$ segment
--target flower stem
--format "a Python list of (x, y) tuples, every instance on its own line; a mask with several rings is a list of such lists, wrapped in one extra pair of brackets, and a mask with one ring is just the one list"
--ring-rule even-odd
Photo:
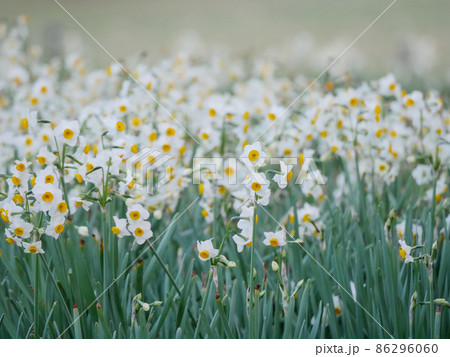
[(36, 253), (34, 258), (35, 260), (35, 268), (34, 289), (34, 332), (35, 338), (39, 338), (39, 281), (40, 283), (39, 276), (39, 253)]
[(255, 201), (253, 220), (253, 227), (252, 238), (251, 253), (249, 277), (249, 283), (250, 281), (249, 287), (250, 291), (249, 292), (249, 339), (255, 339), (254, 313), (253, 309), (254, 299), (254, 279), (253, 275), (254, 267), (255, 243), (255, 236), (256, 220), (257, 206)]

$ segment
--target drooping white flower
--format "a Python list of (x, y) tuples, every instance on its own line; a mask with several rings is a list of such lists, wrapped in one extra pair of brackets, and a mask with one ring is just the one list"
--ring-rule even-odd
[(408, 246), (404, 240), (402, 239), (398, 241), (400, 246), (399, 252), (401, 257), (404, 259), (405, 259), (405, 263), (410, 263), (414, 262), (414, 258), (410, 255), (412, 247)]
[(283, 188), (282, 189), (286, 187), (288, 182), (292, 177), (292, 169), (293, 165), (287, 165), (284, 161), (280, 160), (280, 165), (281, 173), (279, 174), (275, 174), (273, 178), (274, 182), (278, 184), (279, 188)]
[(120, 238), (130, 235), (130, 233), (127, 228), (127, 219), (123, 218), (124, 219), (121, 219), (116, 216), (113, 217), (115, 224), (116, 225), (112, 227), (112, 232)]

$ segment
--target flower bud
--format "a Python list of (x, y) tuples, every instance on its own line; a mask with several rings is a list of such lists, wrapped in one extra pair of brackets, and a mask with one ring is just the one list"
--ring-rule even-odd
[(274, 272), (278, 272), (279, 268), (279, 266), (277, 262), (276, 261), (272, 261), (271, 267), (272, 265), (272, 269)]
[(79, 226), (77, 229), (79, 235), (82, 236), (87, 236), (89, 235), (89, 231), (87, 226)]
[(153, 214), (154, 217), (159, 220), (160, 219), (162, 218), (163, 214), (162, 210), (155, 210)]
[(237, 265), (236, 264), (234, 261), (230, 261), (227, 266), (232, 269), (232, 268), (236, 268)]
[(134, 206), (132, 205), (136, 204), (136, 201), (133, 199), (129, 198), (128, 197), (125, 201), (126, 206), (129, 207)]

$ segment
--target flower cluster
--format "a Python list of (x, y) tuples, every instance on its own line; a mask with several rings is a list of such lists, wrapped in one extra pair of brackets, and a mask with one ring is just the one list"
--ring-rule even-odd
[[(150, 218), (158, 220), (174, 212), (182, 194), (191, 183), (192, 157), (226, 158), (217, 170), (230, 180), (218, 181), (210, 170), (203, 169), (198, 189), (202, 216), (207, 226), (224, 213), (222, 208), (214, 210), (214, 202), (224, 197), (239, 217), (236, 233), (232, 237), (239, 252), (253, 243), (258, 206), (265, 207), (280, 200), (282, 190), (296, 190), (305, 198), (287, 213), (288, 221), (301, 237), (317, 237), (325, 226), (320, 211), (326, 199), (338, 201), (351, 194), (345, 172), (358, 172), (360, 177), (368, 177), (366, 189), (378, 193), (383, 186), (394, 184), (401, 171), (409, 171), (421, 192), (420, 200), (442, 207), (448, 202), (448, 171), (450, 160), (450, 114), (437, 92), (404, 91), (392, 73), (371, 83), (364, 82), (353, 86), (337, 77), (315, 83), (297, 100), (307, 83), (300, 77), (280, 75), (274, 62), (268, 71), (258, 58), (248, 63), (224, 53), (206, 56), (187, 49), (151, 67), (145, 64), (121, 66), (115, 63), (104, 69), (89, 69), (81, 56), (73, 54), (44, 63), (39, 48), (27, 46), (28, 28), (21, 17), (17, 26), (0, 32), (0, 164), (2, 168), (0, 186), (0, 215), (6, 226), (6, 240), (32, 253), (42, 252), (42, 235), (57, 239), (66, 231), (67, 221), (80, 210), (90, 211), (95, 207), (103, 209), (117, 196), (127, 202), (126, 218), (114, 217), (113, 233), (118, 237), (133, 236), (137, 244), (142, 244), (152, 237)], [(346, 170), (336, 170), (332, 192), (328, 192), (315, 180), (305, 180), (302, 185), (295, 185), (292, 158), (300, 167), (311, 159), (319, 163), (336, 160)], [(287, 240), (284, 225), (266, 233), (264, 243), (271, 246), (284, 246)], [(206, 260), (218, 255), (211, 240), (198, 244), (200, 258)], [(154, 183), (151, 196), (143, 190), (146, 180), (152, 178)], [(143, 169), (158, 162), (160, 155), (168, 156), (163, 165), (153, 165), (150, 173)], [(274, 171), (268, 157), (282, 158)], [(315, 173), (300, 171), (300, 180)], [(139, 157), (142, 149), (154, 150), (149, 154)], [(134, 170), (130, 178), (127, 166), (131, 163)], [(418, 229), (413, 230), (419, 243), (421, 234)]]

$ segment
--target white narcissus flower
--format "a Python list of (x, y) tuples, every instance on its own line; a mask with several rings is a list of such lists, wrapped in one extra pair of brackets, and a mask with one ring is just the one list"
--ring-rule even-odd
[(255, 199), (258, 204), (265, 206), (269, 203), (269, 200), (271, 192), (269, 187), (269, 183), (265, 177), (264, 173), (256, 173), (258, 174), (248, 175), (244, 180), (246, 185), (250, 192), (251, 197)]
[(20, 247), (22, 246), (22, 243), (23, 239), (19, 237), (15, 236), (7, 229), (5, 229), (5, 235), (6, 239), (5, 240), (9, 243), (13, 245), (15, 244)]
[(116, 216), (113, 217), (115, 224), (114, 228), (113, 226), (112, 228), (112, 232), (120, 238), (125, 237), (123, 236), (128, 236), (131, 234), (130, 233), (127, 228), (127, 221), (125, 218), (121, 219)]
[(9, 228), (15, 235), (23, 239), (25, 238), (29, 238), (34, 227), (31, 223), (27, 222), (21, 218), (17, 216), (13, 216), (11, 220), (11, 224)]
[(18, 207), (12, 199), (7, 199), (5, 200), (0, 202), (0, 216), (5, 223), (10, 223), (10, 222), (12, 218), (12, 214), (22, 212), (23, 208), (19, 206)]
[(135, 238), (136, 243), (140, 245), (144, 244), (146, 240), (147, 240), (153, 236), (153, 232), (151, 230), (151, 226), (150, 222), (146, 221), (134, 221), (128, 226), (128, 230), (132, 233)]
[(57, 157), (46, 148), (48, 147), (42, 147), (39, 152), (37, 156), (37, 160), (40, 165), (51, 165), (55, 161)]
[(58, 239), (60, 234), (64, 231), (64, 228), (65, 218), (63, 215), (59, 214), (60, 215), (54, 215), (52, 216), (49, 224), (46, 228), (45, 233), (46, 234), (54, 238), (54, 239)]
[(252, 238), (250, 237), (249, 239), (245, 239), (240, 236), (236, 234), (232, 238), (233, 240), (236, 244), (238, 253), (240, 253), (243, 251), (244, 247), (245, 246), (250, 247), (252, 244)]
[(290, 181), (292, 177), (293, 174), (291, 170), (292, 170), (293, 165), (287, 165), (284, 161), (280, 161), (280, 164), (281, 174), (278, 174), (274, 175), (273, 180), (278, 184), (279, 188), (284, 189), (287, 185), (288, 181)]
[(404, 259), (405, 259), (405, 263), (410, 263), (414, 262), (414, 258), (410, 255), (412, 248), (413, 247), (408, 246), (404, 240), (403, 239), (398, 241), (400, 246), (399, 252), (401, 257)]
[(59, 178), (59, 174), (55, 166), (47, 166), (45, 169), (38, 171), (36, 176), (35, 183), (37, 185), (52, 184), (57, 185), (58, 183)]
[[(254, 207), (252, 206), (243, 206), (241, 210), (240, 217), (240, 218), (237, 224), (237, 227), (242, 230), (250, 229), (251, 230), (253, 229), (253, 225)], [(257, 221), (257, 216), (256, 219)]]
[(336, 316), (340, 316), (342, 313), (343, 308), (342, 303), (342, 302), (339, 296), (333, 295), (332, 297), (334, 308), (336, 315)]
[(312, 221), (316, 221), (319, 217), (320, 215), (319, 208), (316, 207), (309, 204), (310, 203), (305, 203), (304, 207), (298, 210), (297, 213), (298, 218), (300, 224), (307, 225)]
[(126, 214), (127, 217), (130, 224), (137, 221), (142, 220), (146, 220), (149, 216), (149, 212), (142, 205), (138, 204), (134, 204), (133, 206), (128, 207)]
[(27, 253), (37, 254), (36, 253), (42, 254), (46, 252), (42, 249), (42, 242), (40, 241), (38, 241), (33, 243), (29, 243), (23, 242), (22, 245), (23, 243), (24, 252)]
[(250, 145), (246, 145), (243, 152), (240, 157), (241, 161), (245, 163), (250, 163), (250, 165), (255, 167), (259, 167), (263, 165), (265, 161), (266, 155), (262, 150), (260, 142), (256, 142)]
[(72, 121), (62, 120), (54, 130), (54, 134), (57, 140), (62, 143), (73, 147), (76, 145), (80, 131), (79, 122), (77, 121)]
[(212, 238), (210, 239), (205, 241), (199, 242), (201, 241), (197, 241), (197, 249), (199, 254), (199, 258), (203, 261), (206, 261), (217, 256), (219, 251), (219, 250), (214, 248), (213, 243), (212, 244), (213, 239)]
[(418, 186), (427, 184), (431, 182), (433, 178), (433, 167), (430, 165), (419, 164), (416, 167), (412, 172), (411, 174)]
[(57, 209), (57, 205), (62, 201), (62, 194), (61, 190), (50, 183), (46, 183), (39, 185), (35, 185), (32, 190), (32, 191), (35, 196), (36, 200), (39, 205), (40, 210), (45, 211), (53, 210), (53, 211)]
[(38, 124), (37, 119), (37, 111), (28, 111), (23, 113), (20, 117), (20, 125), (21, 129), (25, 130), (34, 129), (37, 125)]
[(276, 247), (279, 246), (283, 246), (287, 244), (286, 237), (286, 233), (284, 229), (282, 229), (276, 232), (264, 232), (264, 234), (266, 238), (263, 242), (264, 245)]
[(91, 207), (93, 203), (89, 201), (85, 200), (83, 200), (79, 197), (73, 197), (69, 199), (70, 209), (73, 214), (79, 207), (82, 207), (85, 211), (89, 211), (90, 205)]

